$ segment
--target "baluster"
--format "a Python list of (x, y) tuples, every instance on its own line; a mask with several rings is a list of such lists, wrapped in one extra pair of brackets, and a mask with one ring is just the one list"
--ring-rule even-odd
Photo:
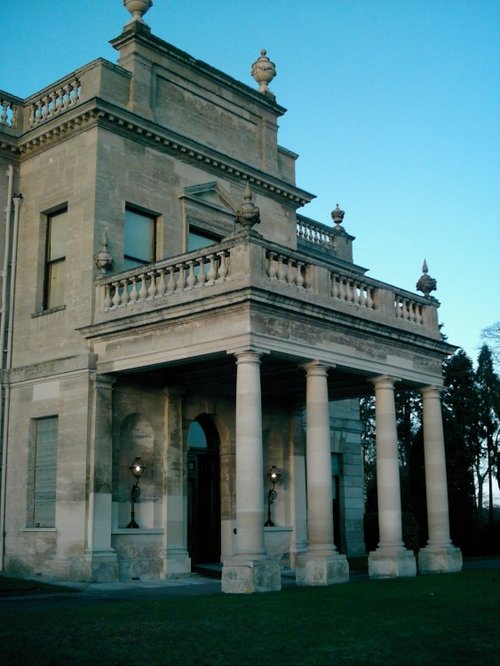
[(49, 117), (50, 113), (50, 108), (49, 106), (50, 102), (50, 96), (46, 96), (42, 98), (43, 105), (42, 108), (42, 116), (43, 120), (47, 119)]
[(226, 263), (226, 254), (224, 251), (217, 253), (220, 258), (220, 261), (218, 273), (218, 279), (222, 281), (225, 279), (228, 273), (228, 269)]
[(166, 269), (163, 268), (159, 269), (159, 279), (157, 283), (157, 292), (156, 297), (158, 298), (164, 295), (167, 287), (165, 280), (165, 270)]
[(152, 299), (156, 296), (157, 290), (155, 278), (155, 272), (154, 270), (147, 273), (150, 277), (150, 282), (149, 287), (147, 291), (147, 297), (151, 299)]
[(104, 288), (104, 295), (103, 304), (105, 309), (107, 310), (112, 307), (112, 302), (110, 290), (110, 285), (105, 283)]
[(284, 282), (285, 280), (286, 273), (286, 269), (283, 262), (284, 257), (280, 255), (278, 255), (278, 270), (277, 275), (278, 279), (280, 282)]
[(38, 100), (35, 105), (36, 106), (35, 113), (35, 123), (40, 123), (43, 119), (43, 104), (42, 100)]
[(422, 324), (423, 322), (422, 310), (422, 306), (418, 304), (416, 304), (416, 323), (418, 324)]
[(51, 117), (56, 114), (56, 106), (57, 108), (56, 98), (57, 96), (55, 91), (54, 91), (50, 93), (49, 97), (50, 99), (48, 107), (48, 117)]
[(332, 288), (331, 293), (334, 298), (339, 298), (339, 277), (334, 273), (331, 274), (332, 284)]
[(373, 290), (368, 286), (367, 287), (367, 292), (366, 307), (370, 309), (374, 308)]
[(349, 304), (353, 300), (351, 288), (351, 280), (347, 278), (346, 277), (345, 284), (345, 299)]
[(359, 291), (358, 304), (362, 307), (366, 307), (366, 299), (367, 287), (363, 283), (359, 283)]
[(139, 298), (139, 300), (144, 300), (146, 299), (148, 294), (146, 282), (147, 281), (146, 274), (147, 273), (144, 273), (140, 274), (139, 278), (141, 282), (138, 294)]
[(64, 106), (63, 102), (64, 90), (63, 88), (59, 88), (57, 91), (56, 106), (56, 112), (60, 112), (63, 110)]
[(345, 277), (344, 279), (342, 276), (339, 276), (339, 299), (342, 300), (346, 300)]
[(188, 270), (187, 283), (186, 289), (192, 289), (194, 286), (196, 282), (196, 276), (194, 270), (194, 260), (188, 260), (187, 262), (188, 266)]
[(112, 285), (114, 289), (114, 293), (113, 295), (112, 302), (115, 307), (119, 307), (120, 301), (119, 282), (113, 282)]
[(35, 123), (35, 104), (33, 104), (32, 106), (31, 104), (30, 111), (29, 122), (30, 126), (34, 125)]
[(177, 279), (176, 291), (183, 291), (186, 285), (185, 268), (184, 264), (180, 263), (179, 266), (178, 281)]
[(288, 260), (288, 269), (286, 279), (289, 285), (293, 285), (294, 283), (294, 273), (293, 269), (292, 260), (290, 257)]
[(74, 93), (73, 98), (73, 105), (77, 103), (79, 101), (80, 97), (79, 90), (80, 86), (79, 81), (75, 79), (72, 83), (72, 88)]
[(2, 110), (0, 118), (0, 124), (8, 125), (7, 120), (8, 101), (4, 100), (1, 100), (0, 103)]
[(63, 87), (64, 91), (63, 104), (64, 109), (66, 109), (70, 106), (71, 100), (70, 101), (71, 88), (70, 84), (65, 84)]
[(167, 294), (172, 294), (175, 290), (175, 279), (174, 275), (175, 267), (172, 266), (167, 269), (169, 274), (168, 280), (167, 283)]
[(297, 262), (296, 285), (300, 288), (302, 288), (304, 284), (304, 279), (302, 271), (304, 266), (303, 262)]
[(130, 301), (133, 305), (138, 299), (137, 282), (137, 279), (135, 275), (130, 278), (131, 282), (130, 297)]
[(197, 287), (203, 287), (206, 281), (205, 266), (205, 258), (201, 257), (198, 261)]
[(213, 285), (215, 281), (217, 273), (215, 263), (215, 256), (214, 254), (210, 254), (207, 258), (208, 258), (210, 263), (209, 268), (207, 275), (207, 285)]
[(274, 259), (276, 253), (270, 252), (267, 254), (268, 260), (267, 272), (268, 276), (271, 280), (276, 279), (276, 267)]
[(121, 305), (125, 307), (128, 303), (130, 299), (129, 294), (129, 283), (128, 279), (125, 279), (121, 281), (122, 286), (121, 299)]

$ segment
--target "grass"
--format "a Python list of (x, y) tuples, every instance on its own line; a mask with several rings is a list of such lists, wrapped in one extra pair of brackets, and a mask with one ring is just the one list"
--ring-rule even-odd
[(498, 665), (500, 650), (500, 572), (496, 570), (475, 570), (459, 573), (380, 581), (358, 581), (326, 588), (288, 588), (279, 593), (247, 595), (218, 595), (195, 597), (174, 597), (146, 601), (86, 601), (76, 594), (70, 599), (0, 603), (0, 663), (5, 664), (189, 664), (266, 664), (279, 665), (336, 664), (431, 665), (435, 664), (466, 665)]

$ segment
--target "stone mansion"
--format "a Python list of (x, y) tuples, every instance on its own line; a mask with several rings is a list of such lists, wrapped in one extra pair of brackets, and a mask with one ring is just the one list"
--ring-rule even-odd
[[(286, 111), (268, 88), (276, 69), (263, 49), (251, 69), (258, 86), (247, 86), (152, 34), (143, 17), (152, 0), (124, 0), (133, 17), (111, 43), (120, 55), (116, 64), (99, 58), (25, 99), (0, 90), (0, 232), (2, 307), (0, 544), (1, 570), (13, 574), (44, 574), (66, 580), (105, 581), (183, 577), (206, 563), (221, 566), (223, 592), (238, 593), (280, 590), (282, 571), (293, 572), (299, 585), (327, 585), (349, 580), (348, 556), (365, 555), (362, 450), (358, 397), (375, 395), (379, 544), (368, 556), (370, 577), (389, 577), (461, 570), (461, 552), (450, 542), (445, 458), (441, 414), (442, 360), (455, 350), (441, 339), (432, 282), (425, 265), (418, 295), (367, 276), (367, 270), (353, 262), (353, 237), (344, 228), (344, 212), (337, 205), (328, 226), (296, 212), (314, 198), (295, 184), (296, 154), (278, 144), (278, 120)], [(429, 541), (417, 556), (403, 544), (394, 383), (420, 390), (423, 398), (425, 468)]]

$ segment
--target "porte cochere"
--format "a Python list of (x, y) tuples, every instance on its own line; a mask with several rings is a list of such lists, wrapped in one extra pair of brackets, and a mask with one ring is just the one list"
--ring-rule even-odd
[[(286, 112), (269, 89), (275, 67), (263, 51), (252, 67), (259, 91), (237, 81), (151, 34), (140, 10), (112, 43), (119, 53), (117, 65), (99, 58), (26, 99), (0, 92), (0, 197), (7, 211), (2, 239), (9, 267), (3, 278), (2, 337), (6, 351), (2, 368), (3, 412), (1, 512), (2, 570), (34, 575), (38, 572), (67, 580), (109, 581), (187, 576), (201, 564), (221, 565), (223, 592), (238, 593), (279, 590), (283, 571), (294, 572), (298, 585), (327, 585), (349, 580), (348, 557), (364, 555), (362, 455), (358, 398), (375, 394), (380, 544), (369, 555), (369, 576), (389, 577), (461, 570), (461, 553), (450, 541), (440, 393), (442, 360), (455, 349), (442, 340), (427, 266), (419, 283), (422, 296), (371, 278), (353, 260), (353, 237), (344, 228), (344, 212), (337, 206), (330, 226), (296, 213), (313, 198), (294, 183), (296, 154), (278, 144), (278, 118)], [(403, 543), (394, 389), (397, 384), (414, 387), (422, 393), (429, 542), (416, 556)], [(272, 466), (281, 471), (272, 505), (267, 503)]]

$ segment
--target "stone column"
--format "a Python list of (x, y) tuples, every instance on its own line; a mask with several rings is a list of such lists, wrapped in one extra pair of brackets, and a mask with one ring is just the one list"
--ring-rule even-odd
[(423, 419), (424, 441), (425, 473), (427, 508), (429, 538), (426, 547), (420, 551), (418, 558), (419, 573), (457, 572), (462, 569), (462, 555), (460, 549), (453, 546), (450, 539), (449, 526), (448, 501), (445, 452), (440, 395), (439, 388), (429, 386), (421, 390), (423, 401)]
[(111, 544), (112, 518), (112, 389), (115, 379), (106, 375), (95, 375), (90, 378), (90, 436), (88, 514), (87, 525), (87, 542), (85, 554), (85, 568), (88, 579), (94, 582), (106, 582), (118, 580), (118, 568), (117, 555)]
[(260, 355), (252, 351), (245, 351), (236, 355), (237, 361), (236, 402), (236, 498), (237, 556), (224, 561), (222, 576), (222, 591), (232, 593), (246, 593), (281, 590), (281, 577), (279, 565), (267, 558), (264, 543), (264, 493), (260, 369)]
[(187, 484), (185, 467), (186, 461), (183, 438), (182, 415), (182, 391), (175, 388), (165, 389), (165, 440), (163, 444), (163, 477), (164, 481), (162, 491), (163, 513), (163, 566), (162, 577), (170, 578), (188, 574), (191, 570), (191, 562), (187, 549)]
[(399, 466), (394, 391), (394, 379), (386, 376), (380, 376), (371, 380), (375, 387), (376, 411), (376, 460), (379, 536), (379, 542), (376, 550), (370, 553), (368, 560), (370, 577), (379, 578), (416, 575), (416, 562), (413, 553), (405, 548), (402, 538), (402, 520)]
[(297, 558), (296, 579), (297, 585), (326, 585), (347, 581), (349, 577), (349, 568), (345, 556), (337, 553), (333, 541), (332, 480), (328, 389), (327, 384), (327, 366), (315, 361), (304, 366), (307, 375), (306, 420), (307, 433), (306, 448), (308, 544), (306, 552)]

